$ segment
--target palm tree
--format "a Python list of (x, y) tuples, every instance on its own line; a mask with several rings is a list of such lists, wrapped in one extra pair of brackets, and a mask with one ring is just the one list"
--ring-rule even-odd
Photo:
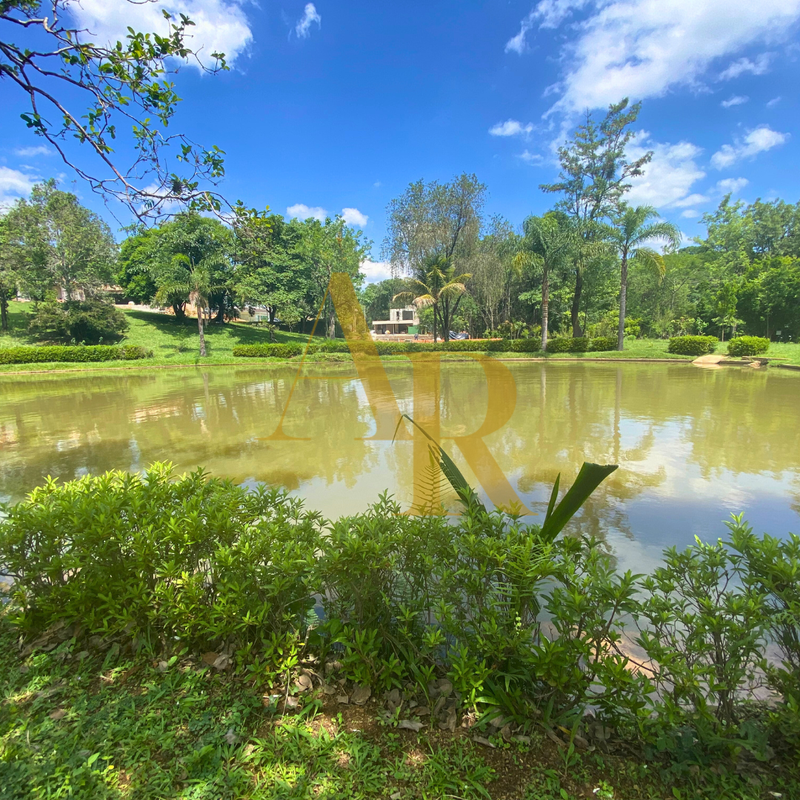
[(541, 301), (541, 350), (546, 352), (548, 336), (549, 308), (549, 282), (551, 271), (564, 263), (576, 244), (574, 232), (568, 218), (561, 212), (551, 211), (540, 217), (531, 216), (523, 223), (524, 233), (522, 249), (517, 258), (519, 265), (532, 264), (540, 268), (542, 272)]
[(204, 310), (208, 308), (210, 295), (220, 287), (212, 286), (211, 272), (213, 267), (206, 259), (195, 265), (188, 256), (180, 254), (173, 257), (171, 263), (171, 276), (158, 289), (155, 299), (157, 303), (172, 303), (176, 295), (187, 299), (196, 307), (200, 348), (200, 357), (206, 357), (207, 353), (204, 333), (203, 314)]
[(450, 264), (450, 260), (445, 255), (432, 255), (427, 258), (424, 265), (421, 278), (409, 279), (410, 290), (396, 294), (391, 300), (396, 301), (412, 302), (419, 308), (433, 307), (433, 337), (435, 342), (437, 338), (437, 327), (440, 322), (444, 341), (449, 341), (450, 326), (463, 296), (466, 292), (465, 282), (472, 277), (470, 273), (455, 275), (455, 267)]
[(621, 262), (621, 282), (617, 350), (623, 351), (627, 292), (628, 265), (631, 260), (656, 269), (662, 277), (666, 267), (662, 254), (646, 245), (654, 240), (665, 240), (673, 247), (680, 245), (681, 235), (679, 229), (674, 224), (664, 221), (649, 223), (651, 219), (658, 218), (658, 212), (651, 206), (642, 206), (634, 207), (624, 206), (610, 233), (610, 240), (620, 254)]

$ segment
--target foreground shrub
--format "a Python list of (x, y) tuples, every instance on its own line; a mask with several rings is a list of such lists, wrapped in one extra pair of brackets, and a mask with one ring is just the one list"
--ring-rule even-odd
[[(389, 342), (379, 341), (375, 343), (379, 355), (391, 355), (409, 353), (436, 352), (535, 352), (539, 350), (539, 342), (531, 339), (499, 340), (456, 340), (448, 342), (425, 342), (411, 341)], [(235, 345), (232, 352), (235, 357), (256, 358), (292, 358), (305, 352), (309, 354), (324, 353), (350, 353), (350, 347), (345, 340), (324, 340), (308, 344), (275, 344)]]
[(592, 338), (590, 343), (591, 347), (591, 351), (597, 352), (604, 351), (612, 351), (617, 349), (617, 341), (616, 337), (610, 336), (602, 336), (598, 337)]
[(136, 360), (152, 357), (152, 351), (138, 345), (111, 346), (105, 345), (75, 346), (59, 346), (24, 346), (0, 349), (0, 364), (22, 364), (33, 363), (66, 362), (78, 363), (85, 362), (100, 362), (118, 360)]
[(769, 350), (770, 340), (763, 337), (747, 336), (743, 336), (731, 340), (728, 344), (728, 354), (734, 357), (749, 356), (753, 356), (765, 353)]
[(128, 321), (124, 314), (110, 303), (98, 300), (40, 304), (35, 307), (30, 320), (28, 329), (31, 336), (42, 341), (67, 344), (71, 343), (98, 344), (102, 342), (114, 342), (120, 340), (128, 327)]
[(668, 352), (676, 354), (698, 356), (713, 353), (718, 341), (717, 337), (709, 336), (680, 336), (670, 338), (668, 346)]

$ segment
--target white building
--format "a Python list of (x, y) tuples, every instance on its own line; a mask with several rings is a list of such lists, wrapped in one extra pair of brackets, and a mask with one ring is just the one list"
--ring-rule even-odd
[(377, 320), (373, 321), (372, 326), (373, 333), (380, 335), (385, 334), (401, 334), (416, 333), (416, 330), (409, 330), (418, 328), (419, 324), (419, 318), (417, 314), (417, 310), (415, 306), (405, 306), (407, 307), (396, 309), (390, 309), (389, 320)]

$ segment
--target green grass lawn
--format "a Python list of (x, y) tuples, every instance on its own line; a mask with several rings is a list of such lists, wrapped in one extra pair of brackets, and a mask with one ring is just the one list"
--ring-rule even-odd
[[(152, 366), (191, 366), (200, 365), (277, 363), (279, 359), (235, 359), (232, 352), (234, 345), (266, 343), (271, 341), (269, 331), (242, 323), (210, 324), (206, 330), (207, 358), (201, 359), (199, 355), (199, 340), (196, 319), (176, 320), (172, 315), (123, 309), (130, 326), (123, 343), (143, 346), (152, 350), (155, 356), (145, 362), (66, 363), (9, 365), (0, 366), (0, 372), (14, 372), (73, 369), (139, 369)], [(625, 351), (576, 354), (507, 353), (500, 356), (505, 359), (553, 358), (558, 359), (665, 359), (690, 362), (691, 357), (667, 353), (667, 340), (632, 340), (627, 342)], [(8, 335), (0, 335), (0, 348), (37, 344), (27, 336), (27, 320), (31, 307), (29, 303), (12, 302), (10, 306), (9, 320), (11, 329)], [(768, 355), (786, 359), (779, 363), (800, 364), (800, 344), (772, 344)], [(278, 342), (306, 342), (306, 335), (276, 331), (274, 340)], [(348, 361), (348, 354), (318, 354), (308, 359), (315, 361)], [(467, 357), (458, 353), (443, 353), (443, 359), (461, 361)], [(387, 360), (406, 360), (405, 355), (383, 357)], [(719, 344), (716, 352), (725, 353), (728, 344)]]
[(184, 652), (165, 662), (131, 655), (117, 643), (69, 638), (48, 651), (22, 651), (17, 631), (0, 614), (0, 798), (16, 799), (70, 797), (80, 800), (140, 799), (251, 800), (395, 800), (459, 798), (463, 800), (582, 800), (589, 798), (648, 800), (655, 798), (746, 800), (799, 797), (800, 788), (785, 766), (750, 767), (739, 774), (731, 769), (660, 772), (659, 767), (622, 748), (603, 754), (558, 746), (535, 721), (522, 740), (507, 742), (488, 724), (442, 732), (429, 720), (419, 732), (398, 728), (396, 718), (380, 718), (381, 698), (373, 698), (364, 706), (345, 705), (317, 689), (307, 693), (287, 692), (294, 706), (284, 715), (285, 690), (259, 682), (259, 676), (217, 671), (204, 663), (199, 653)]

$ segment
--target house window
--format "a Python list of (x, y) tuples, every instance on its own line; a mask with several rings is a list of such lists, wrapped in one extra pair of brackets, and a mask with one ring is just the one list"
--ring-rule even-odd
[(413, 320), (413, 310), (403, 310), (402, 313), (402, 318), (404, 321), (408, 321)]

